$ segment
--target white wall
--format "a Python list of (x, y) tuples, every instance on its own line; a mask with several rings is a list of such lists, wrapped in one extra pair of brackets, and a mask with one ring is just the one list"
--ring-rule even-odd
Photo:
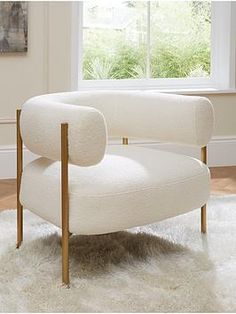
[[(0, 55), (0, 118), (14, 118), (16, 108), (20, 108), (21, 105), (27, 98), (37, 94), (44, 93), (47, 89), (45, 77), (46, 71), (46, 61), (45, 21), (45, 6), (41, 3), (35, 3), (29, 7), (29, 46), (28, 53), (20, 55), (18, 54), (4, 55)], [(14, 143), (15, 134), (14, 130), (14, 126), (0, 125), (0, 145), (5, 145)]]
[[(35, 95), (39, 95), (44, 93), (70, 90), (71, 81), (70, 74), (71, 66), (70, 64), (71, 60), (70, 56), (71, 50), (71, 35), (70, 31), (71, 27), (71, 2), (29, 2), (29, 36), (28, 41), (29, 45), (27, 54), (22, 54), (0, 55), (0, 119), (14, 119), (16, 109), (21, 107), (22, 103), (29, 98)], [(11, 124), (0, 124), (0, 147), (7, 145), (13, 145), (15, 142), (15, 126)]]
[[(71, 33), (72, 2), (29, 2), (29, 48), (27, 54), (18, 55), (0, 55), (0, 119), (14, 119), (16, 108), (20, 108), (21, 104), (27, 99), (32, 96), (49, 92), (53, 92), (70, 90), (72, 85), (71, 76), (72, 63), (71, 60), (71, 48), (73, 44)], [(214, 134), (217, 137), (214, 143), (219, 143), (217, 150), (213, 155), (219, 155), (219, 151), (226, 149), (225, 155), (230, 146), (233, 150), (229, 153), (235, 152), (236, 146), (236, 94), (224, 94), (220, 95), (207, 95), (213, 103), (215, 109), (216, 119), (216, 124)], [(6, 168), (5, 163), (14, 164), (15, 126), (14, 124), (1, 124), (0, 120), (0, 177), (12, 176), (15, 171), (13, 165), (10, 173)], [(225, 164), (236, 164), (236, 152), (230, 160), (225, 160)], [(215, 164), (224, 164), (221, 158), (219, 163)]]
[(234, 136), (236, 139), (236, 93), (234, 94), (226, 94), (206, 95), (212, 102), (214, 106), (215, 114), (215, 125), (214, 136)]

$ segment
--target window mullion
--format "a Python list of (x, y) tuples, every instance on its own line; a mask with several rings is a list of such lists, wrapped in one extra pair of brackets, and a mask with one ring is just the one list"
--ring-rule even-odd
[(151, 5), (150, 1), (147, 1), (147, 38), (146, 43), (147, 47), (146, 52), (147, 50), (146, 63), (146, 78), (149, 79), (150, 77), (150, 50), (151, 36), (150, 32), (151, 24)]
[(78, 67), (78, 79), (81, 80), (83, 79), (83, 1), (79, 1), (78, 4), (79, 8), (78, 21), (79, 25), (78, 30), (79, 28), (78, 39), (78, 60), (79, 58)]

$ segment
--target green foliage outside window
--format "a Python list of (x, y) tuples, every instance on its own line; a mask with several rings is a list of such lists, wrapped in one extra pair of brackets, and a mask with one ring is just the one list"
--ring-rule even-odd
[[(173, 78), (196, 77), (205, 77), (210, 75), (210, 61), (211, 57), (210, 42), (211, 16), (210, 18), (210, 2), (191, 1), (183, 2), (167, 2), (162, 7), (158, 1), (153, 1), (151, 8), (151, 36), (150, 59), (150, 78)], [(138, 40), (130, 41), (125, 38), (124, 31), (120, 30), (94, 29), (87, 29), (84, 38), (83, 71), (84, 79), (131, 79), (146, 78), (147, 49), (145, 33), (145, 21), (140, 20), (146, 18), (144, 13), (139, 19), (135, 29), (136, 33), (140, 33), (144, 37)], [(126, 1), (127, 8), (132, 9), (136, 5), (135, 1)], [(141, 6), (138, 12), (146, 12)]]

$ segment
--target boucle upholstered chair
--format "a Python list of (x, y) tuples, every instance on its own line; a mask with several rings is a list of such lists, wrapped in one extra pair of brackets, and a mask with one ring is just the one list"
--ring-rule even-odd
[[(190, 96), (170, 95), (151, 92), (121, 91), (97, 91), (93, 92), (74, 92), (45, 95), (32, 98), (24, 104), (21, 111), (17, 111), (17, 161), (17, 201), (17, 248), (23, 240), (23, 206), (48, 221), (62, 228), (62, 282), (69, 285), (69, 233), (88, 235), (111, 233), (133, 227), (151, 223), (182, 214), (194, 209), (201, 207), (201, 232), (206, 233), (206, 203), (210, 193), (209, 171), (206, 165), (206, 146), (212, 134), (213, 122), (213, 107), (207, 98)], [(129, 145), (107, 145), (107, 136), (123, 138), (123, 144), (128, 144), (128, 138), (139, 138), (194, 145), (202, 148), (202, 162), (184, 155)], [(22, 168), (22, 142), (31, 151), (41, 157)]]

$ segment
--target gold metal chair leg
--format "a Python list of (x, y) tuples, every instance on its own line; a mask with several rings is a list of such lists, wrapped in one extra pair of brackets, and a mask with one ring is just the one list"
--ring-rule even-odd
[(128, 145), (128, 138), (122, 138), (122, 144), (124, 145)]
[(207, 220), (206, 217), (207, 219), (206, 214), (206, 203), (205, 205), (201, 207), (201, 231), (202, 233), (206, 233), (207, 229), (206, 224)]
[[(206, 233), (207, 231), (207, 217), (206, 208), (206, 204), (201, 207), (201, 231), (202, 233)], [(207, 148), (206, 146), (201, 148), (201, 159), (203, 163), (207, 164)]]
[(64, 122), (61, 126), (61, 193), (62, 227), (62, 281), (69, 289), (69, 206), (68, 183), (68, 124)]
[(21, 205), (17, 205), (17, 242), (16, 247), (17, 249), (20, 248), (21, 245), (23, 241), (23, 206)]
[(19, 248), (23, 240), (23, 207), (20, 202), (20, 189), (21, 179), (23, 167), (23, 144), (20, 132), (20, 118), (21, 110), (17, 110), (16, 112), (17, 128), (17, 135), (16, 133), (17, 141), (17, 241), (16, 248)]

